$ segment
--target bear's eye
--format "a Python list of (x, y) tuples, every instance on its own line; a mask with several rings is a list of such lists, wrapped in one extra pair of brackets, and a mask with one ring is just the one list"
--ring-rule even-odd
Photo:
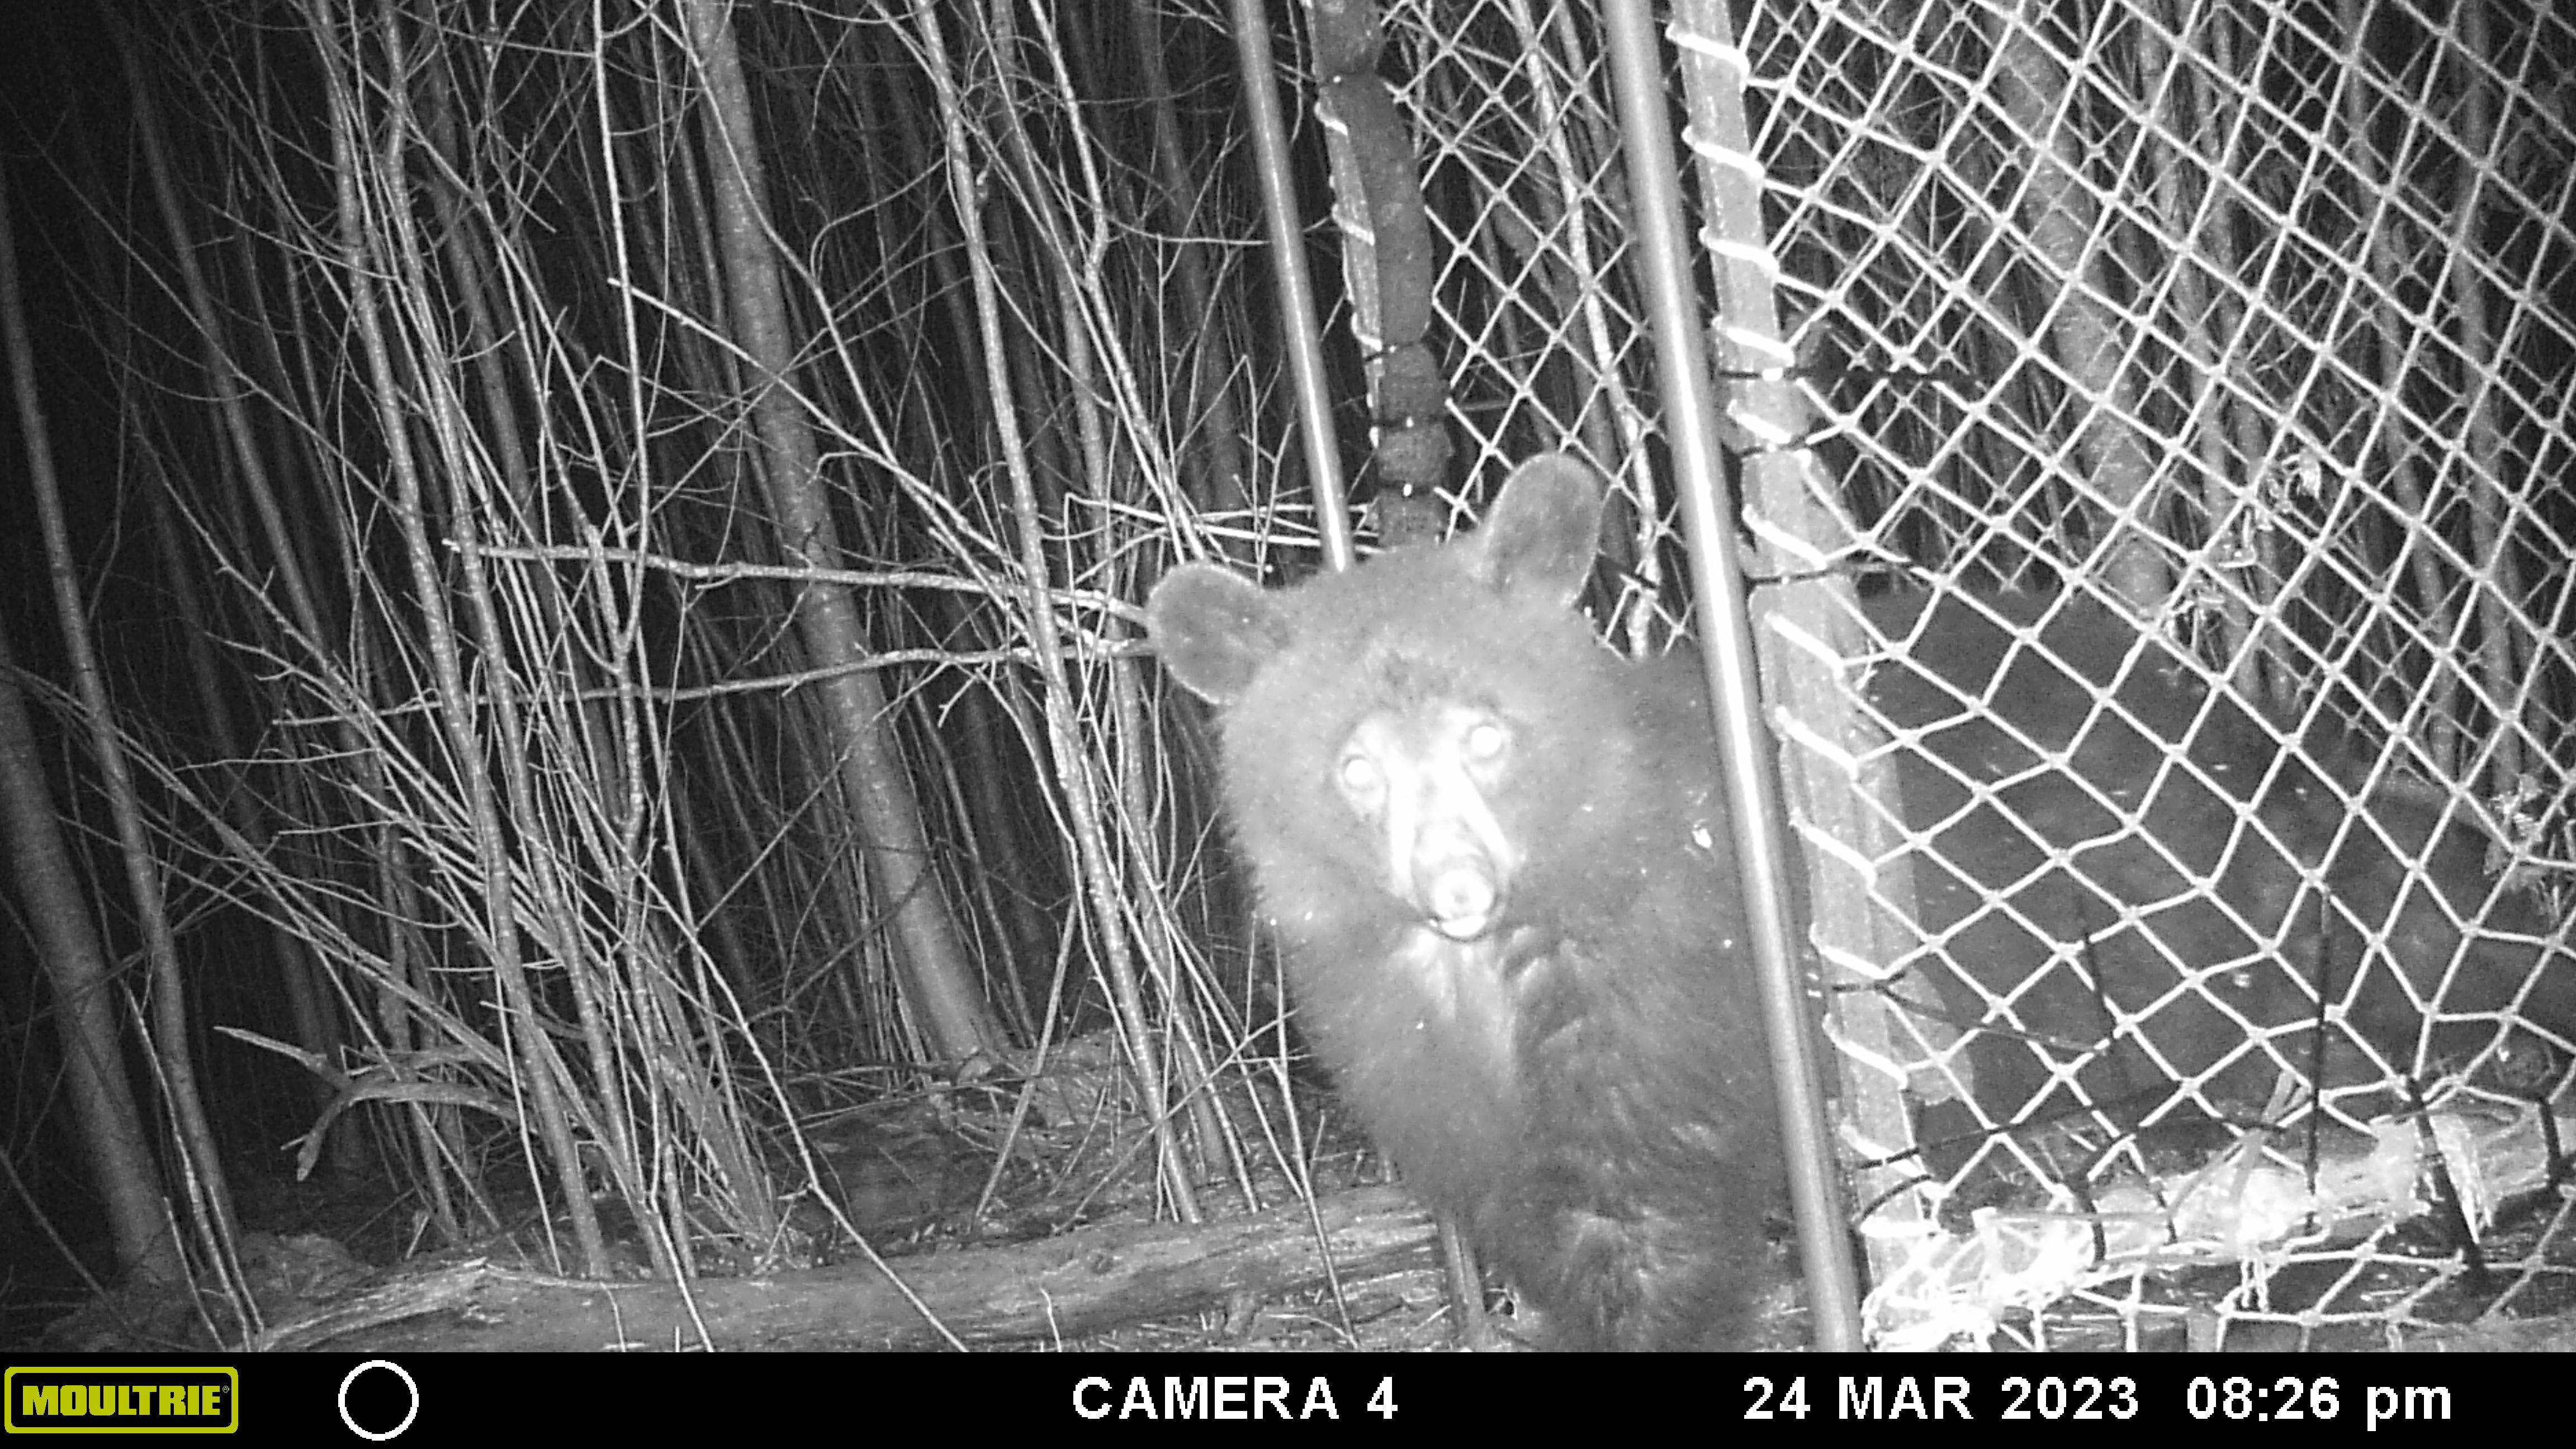
[(1383, 791), (1383, 774), (1377, 762), (1364, 752), (1353, 751), (1344, 756), (1337, 767), (1338, 780), (1344, 793), (1355, 802), (1365, 805), (1375, 800)]

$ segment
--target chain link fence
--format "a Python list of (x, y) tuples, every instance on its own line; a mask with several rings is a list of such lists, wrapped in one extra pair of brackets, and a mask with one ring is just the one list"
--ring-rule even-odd
[[(2576, 28), (2544, 7), (2178, 3), (1675, 6), (1670, 118), (1695, 164), (1706, 267), (1768, 267), (1781, 331), (1729, 314), (1713, 327), (1739, 393), (1793, 358), (1803, 417), (1738, 406), (1748, 554), (1774, 672), (1829, 669), (1829, 697), (1782, 689), (1773, 713), (1819, 899), (1867, 906), (1815, 913), (1855, 1208), (1873, 1259), (1872, 1332), (1887, 1347), (2002, 1334), (2033, 1345), (2136, 1343), (2168, 1332), (2276, 1346), (2373, 1342), (2384, 1327), (2564, 1311), (2576, 1296), (2576, 1210), (2549, 1188), (2576, 1015), (2567, 948), (2569, 597), (2576, 356)], [(1388, 75), (1413, 132), (1438, 262), (1432, 334), (1448, 351), (1453, 421), (1493, 465), (1570, 438), (1617, 481), (1615, 631), (1631, 649), (1668, 643), (1678, 542), (1657, 484), (1666, 456), (1601, 35), (1583, 7), (1436, 3), (1387, 10)], [(1727, 205), (1730, 178), (1758, 176), (1758, 215)]]

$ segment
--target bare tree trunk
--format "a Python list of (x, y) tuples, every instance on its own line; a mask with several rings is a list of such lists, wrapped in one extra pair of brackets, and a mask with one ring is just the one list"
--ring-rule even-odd
[[(870, 855), (871, 879), (892, 916), (908, 1004), (939, 1057), (957, 1061), (1002, 1054), (1007, 1042), (979, 997), (928, 850), (915, 793), (904, 769), (891, 714), (876, 676), (863, 667), (869, 655), (849, 591), (842, 585), (810, 582), (799, 596), (796, 623), (812, 667), (827, 677), (814, 687), (828, 729), (840, 746), (842, 778)], [(707, 89), (711, 180), (733, 333), (754, 373), (751, 413), (759, 445), (758, 468), (780, 537), (780, 553), (791, 563), (819, 570), (844, 567), (842, 551), (822, 487), (816, 447), (788, 386), (794, 355), (763, 203), (765, 174), (752, 127), (752, 111), (727, 8), (716, 0), (689, 0), (683, 8)]]
[[(11, 874), (52, 991), (71, 1102), (122, 1271), (137, 1281), (180, 1282), (186, 1275), (143, 1125), (126, 1079), (110, 973), (56, 819), (5, 631), (0, 633), (0, 823)], [(51, 477), (50, 451), (35, 391), (33, 356), (24, 319), (4, 180), (0, 182), (0, 324), (30, 473), (43, 481)], [(175, 998), (176, 982), (162, 983)]]
[[(1155, 4), (1131, 0), (1127, 8), (1151, 117), (1154, 175), (1173, 240), (1173, 275), (1178, 288), (1177, 311), (1166, 307), (1161, 319), (1173, 344), (1191, 357), (1189, 401), (1192, 405), (1197, 445), (1182, 455), (1192, 466), (1188, 493), (1202, 510), (1239, 510), (1250, 502), (1249, 467), (1243, 446), (1244, 425), (1236, 407), (1230, 361), (1224, 350), (1234, 335), (1224, 321), (1208, 260), (1213, 249), (1204, 240), (1204, 221), (1190, 199), (1201, 192), (1185, 163), (1173, 87), (1163, 53), (1167, 40)], [(1066, 26), (1069, 35), (1088, 35), (1086, 26)]]
[(2026, 7), (1998, 24), (1996, 91), (2015, 128), (2029, 143), (2027, 180), (2019, 207), (2033, 257), (2045, 266), (2038, 282), (2047, 328), (2074, 393), (2065, 406), (2083, 471), (2084, 495), (2100, 507), (2100, 527), (2109, 545), (2089, 568), (2139, 621), (2152, 620), (2174, 584), (2166, 546), (2157, 535), (2153, 459), (2139, 429), (2129, 421), (2137, 412), (2130, 370), (2124, 362), (2119, 320), (2103, 299), (2116, 294), (2105, 276), (2105, 253), (2088, 245), (2105, 227), (2104, 212), (2087, 184), (2080, 124), (2060, 104), (2068, 83), (2065, 66), (2031, 32), (2042, 12)]

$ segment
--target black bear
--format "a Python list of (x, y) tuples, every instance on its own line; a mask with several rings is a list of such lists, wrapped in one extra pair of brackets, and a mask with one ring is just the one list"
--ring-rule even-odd
[(1592, 473), (1567, 457), (1546, 455), (1515, 470), (1478, 533), (1446, 544), (1397, 548), (1352, 571), (1273, 591), (1211, 566), (1182, 565), (1157, 585), (1147, 609), (1154, 646), (1182, 685), (1222, 708), (1222, 775), (1231, 830), (1283, 951), (1301, 1025), (1345, 1097), (1416, 1192), (1454, 1219), (1543, 1317), (1553, 1347), (1638, 1350), (1735, 1347), (1741, 1340), (1767, 1212), (1785, 1192), (1778, 1129), (1704, 693), (1688, 660), (1635, 664), (1606, 651), (1573, 605), (1593, 566), (1603, 499)]

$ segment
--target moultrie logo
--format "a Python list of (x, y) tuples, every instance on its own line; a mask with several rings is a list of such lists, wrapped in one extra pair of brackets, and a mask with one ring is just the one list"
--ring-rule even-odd
[(234, 1369), (219, 1367), (84, 1368), (80, 1367), (11, 1367), (5, 1375), (6, 1432), (14, 1434), (123, 1432), (185, 1432), (230, 1433), (238, 1429), (238, 1378)]

